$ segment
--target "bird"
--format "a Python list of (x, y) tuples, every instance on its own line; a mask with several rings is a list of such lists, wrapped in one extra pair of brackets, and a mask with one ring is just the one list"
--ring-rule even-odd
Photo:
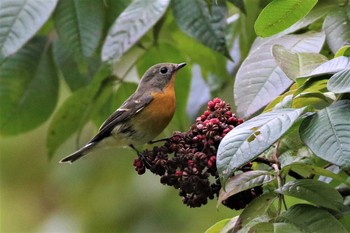
[(115, 111), (114, 111), (100, 127), (97, 134), (83, 147), (61, 160), (60, 163), (72, 163), (82, 157), (94, 151), (109, 147), (120, 146), (129, 146), (135, 150), (139, 154), (140, 154), (134, 145), (142, 145), (150, 142), (160, 134), (164, 130), (171, 120), (175, 112), (176, 106), (176, 99), (174, 86), (177, 71), (186, 65), (186, 63), (161, 63), (152, 66), (143, 75), (135, 92)]

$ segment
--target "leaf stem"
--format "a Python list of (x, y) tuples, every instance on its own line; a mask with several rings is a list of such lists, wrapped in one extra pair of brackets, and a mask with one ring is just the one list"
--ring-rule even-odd
[[(277, 181), (279, 190), (281, 187), (282, 189), (283, 184), (280, 171), (278, 164), (274, 163), (273, 165), (272, 163), (272, 166), (275, 171), (277, 176)], [(282, 207), (282, 203), (286, 209), (287, 207), (284, 199), (284, 195), (282, 194), (278, 194), (279, 198), (278, 207), (278, 215), (280, 215)]]

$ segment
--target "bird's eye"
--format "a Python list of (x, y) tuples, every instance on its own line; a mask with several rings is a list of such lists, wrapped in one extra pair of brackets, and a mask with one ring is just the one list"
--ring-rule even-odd
[(161, 75), (162, 74), (166, 74), (168, 71), (169, 70), (165, 67), (161, 67), (160, 70)]

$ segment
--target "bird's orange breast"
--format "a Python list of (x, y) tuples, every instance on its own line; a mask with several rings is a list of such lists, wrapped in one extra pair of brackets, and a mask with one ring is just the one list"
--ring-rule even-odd
[(141, 129), (145, 134), (144, 138), (147, 142), (152, 140), (164, 130), (171, 120), (175, 112), (176, 106), (176, 99), (174, 87), (174, 78), (172, 78), (168, 85), (164, 88), (162, 92), (157, 92), (151, 93), (153, 99), (137, 116), (133, 122), (135, 128)]

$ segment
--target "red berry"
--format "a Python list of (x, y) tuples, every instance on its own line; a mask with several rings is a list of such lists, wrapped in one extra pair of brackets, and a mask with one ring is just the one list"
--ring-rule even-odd
[(208, 104), (208, 110), (210, 110), (214, 109), (215, 105), (216, 104), (212, 101), (209, 101)]
[(176, 170), (175, 176), (176, 174), (177, 177), (181, 177), (183, 174), (184, 173), (180, 170)]
[(194, 165), (194, 161), (192, 160), (188, 160), (188, 166), (193, 166)]
[(219, 98), (214, 98), (213, 101), (215, 103), (219, 103), (224, 102)]
[(209, 120), (211, 121), (210, 122), (214, 124), (219, 124), (220, 122), (218, 118), (213, 118)]

